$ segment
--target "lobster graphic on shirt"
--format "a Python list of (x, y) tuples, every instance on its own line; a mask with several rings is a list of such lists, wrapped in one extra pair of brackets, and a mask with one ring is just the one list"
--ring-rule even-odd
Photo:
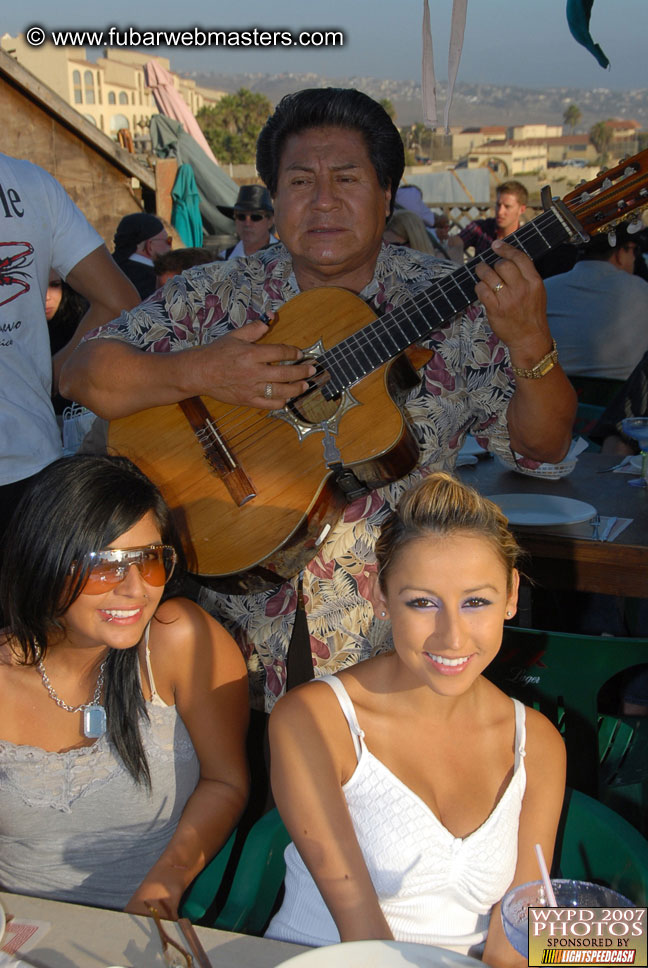
[[(30, 285), (27, 281), (32, 275), (25, 270), (31, 265), (34, 248), (29, 242), (0, 242), (0, 297), (2, 297), (2, 287), (13, 287), (6, 298), (0, 298), (0, 307), (7, 304), (30, 290)], [(5, 255), (4, 250), (8, 247), (14, 247), (18, 250)]]

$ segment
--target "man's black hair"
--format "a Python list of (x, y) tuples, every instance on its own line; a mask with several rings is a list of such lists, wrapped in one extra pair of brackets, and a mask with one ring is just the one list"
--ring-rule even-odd
[(327, 126), (347, 128), (359, 132), (363, 135), (371, 161), (382, 189), (391, 189), (390, 216), (393, 211), (395, 196), (404, 168), (404, 148), (399, 132), (382, 106), (367, 95), (354, 89), (330, 88), (307, 89), (284, 96), (260, 133), (257, 143), (256, 163), (258, 172), (272, 195), (276, 195), (279, 165), (286, 137), (309, 129)]

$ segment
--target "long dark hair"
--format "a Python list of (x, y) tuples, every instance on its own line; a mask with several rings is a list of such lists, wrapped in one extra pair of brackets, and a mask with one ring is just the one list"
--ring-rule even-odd
[(76, 330), (81, 319), (87, 311), (89, 306), (88, 300), (78, 293), (65, 281), (61, 279), (61, 298), (58, 308), (48, 323), (51, 353), (53, 355), (69, 342)]
[[(0, 579), (0, 600), (14, 650), (22, 654), (23, 664), (34, 665), (63, 631), (62, 616), (82, 592), (89, 569), (88, 553), (105, 548), (149, 512), (153, 512), (163, 543), (174, 546), (179, 560), (171, 582), (165, 587), (163, 598), (171, 597), (180, 590), (185, 570), (185, 556), (167, 506), (158, 489), (130, 460), (120, 457), (79, 455), (55, 461), (40, 472), (17, 505), (5, 541)], [(105, 705), (109, 738), (134, 779), (150, 787), (150, 774), (139, 731), (139, 717), (147, 715), (139, 677), (138, 645), (125, 650), (110, 649), (105, 669)]]

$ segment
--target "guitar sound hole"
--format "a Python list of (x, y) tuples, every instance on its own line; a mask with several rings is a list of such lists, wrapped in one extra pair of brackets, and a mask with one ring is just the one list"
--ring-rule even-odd
[(289, 402), (288, 407), (303, 423), (315, 425), (329, 420), (335, 416), (340, 404), (339, 400), (328, 401), (324, 397), (320, 389), (316, 388), (308, 391)]

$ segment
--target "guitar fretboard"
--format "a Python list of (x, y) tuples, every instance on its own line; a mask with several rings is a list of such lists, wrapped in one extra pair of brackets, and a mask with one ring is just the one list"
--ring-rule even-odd
[[(482, 261), (492, 266), (501, 258), (490, 248), (485, 252), (474, 258), (427, 289), (387, 314), (372, 322), (337, 344), (320, 357), (318, 368), (329, 372), (330, 378), (322, 388), (323, 394), (329, 401), (414, 343), (423, 339), (462, 310), (475, 301), (475, 285), (479, 281), (475, 269)], [(527, 254), (534, 261), (571, 237), (571, 233), (551, 209), (522, 226), (503, 241)]]

